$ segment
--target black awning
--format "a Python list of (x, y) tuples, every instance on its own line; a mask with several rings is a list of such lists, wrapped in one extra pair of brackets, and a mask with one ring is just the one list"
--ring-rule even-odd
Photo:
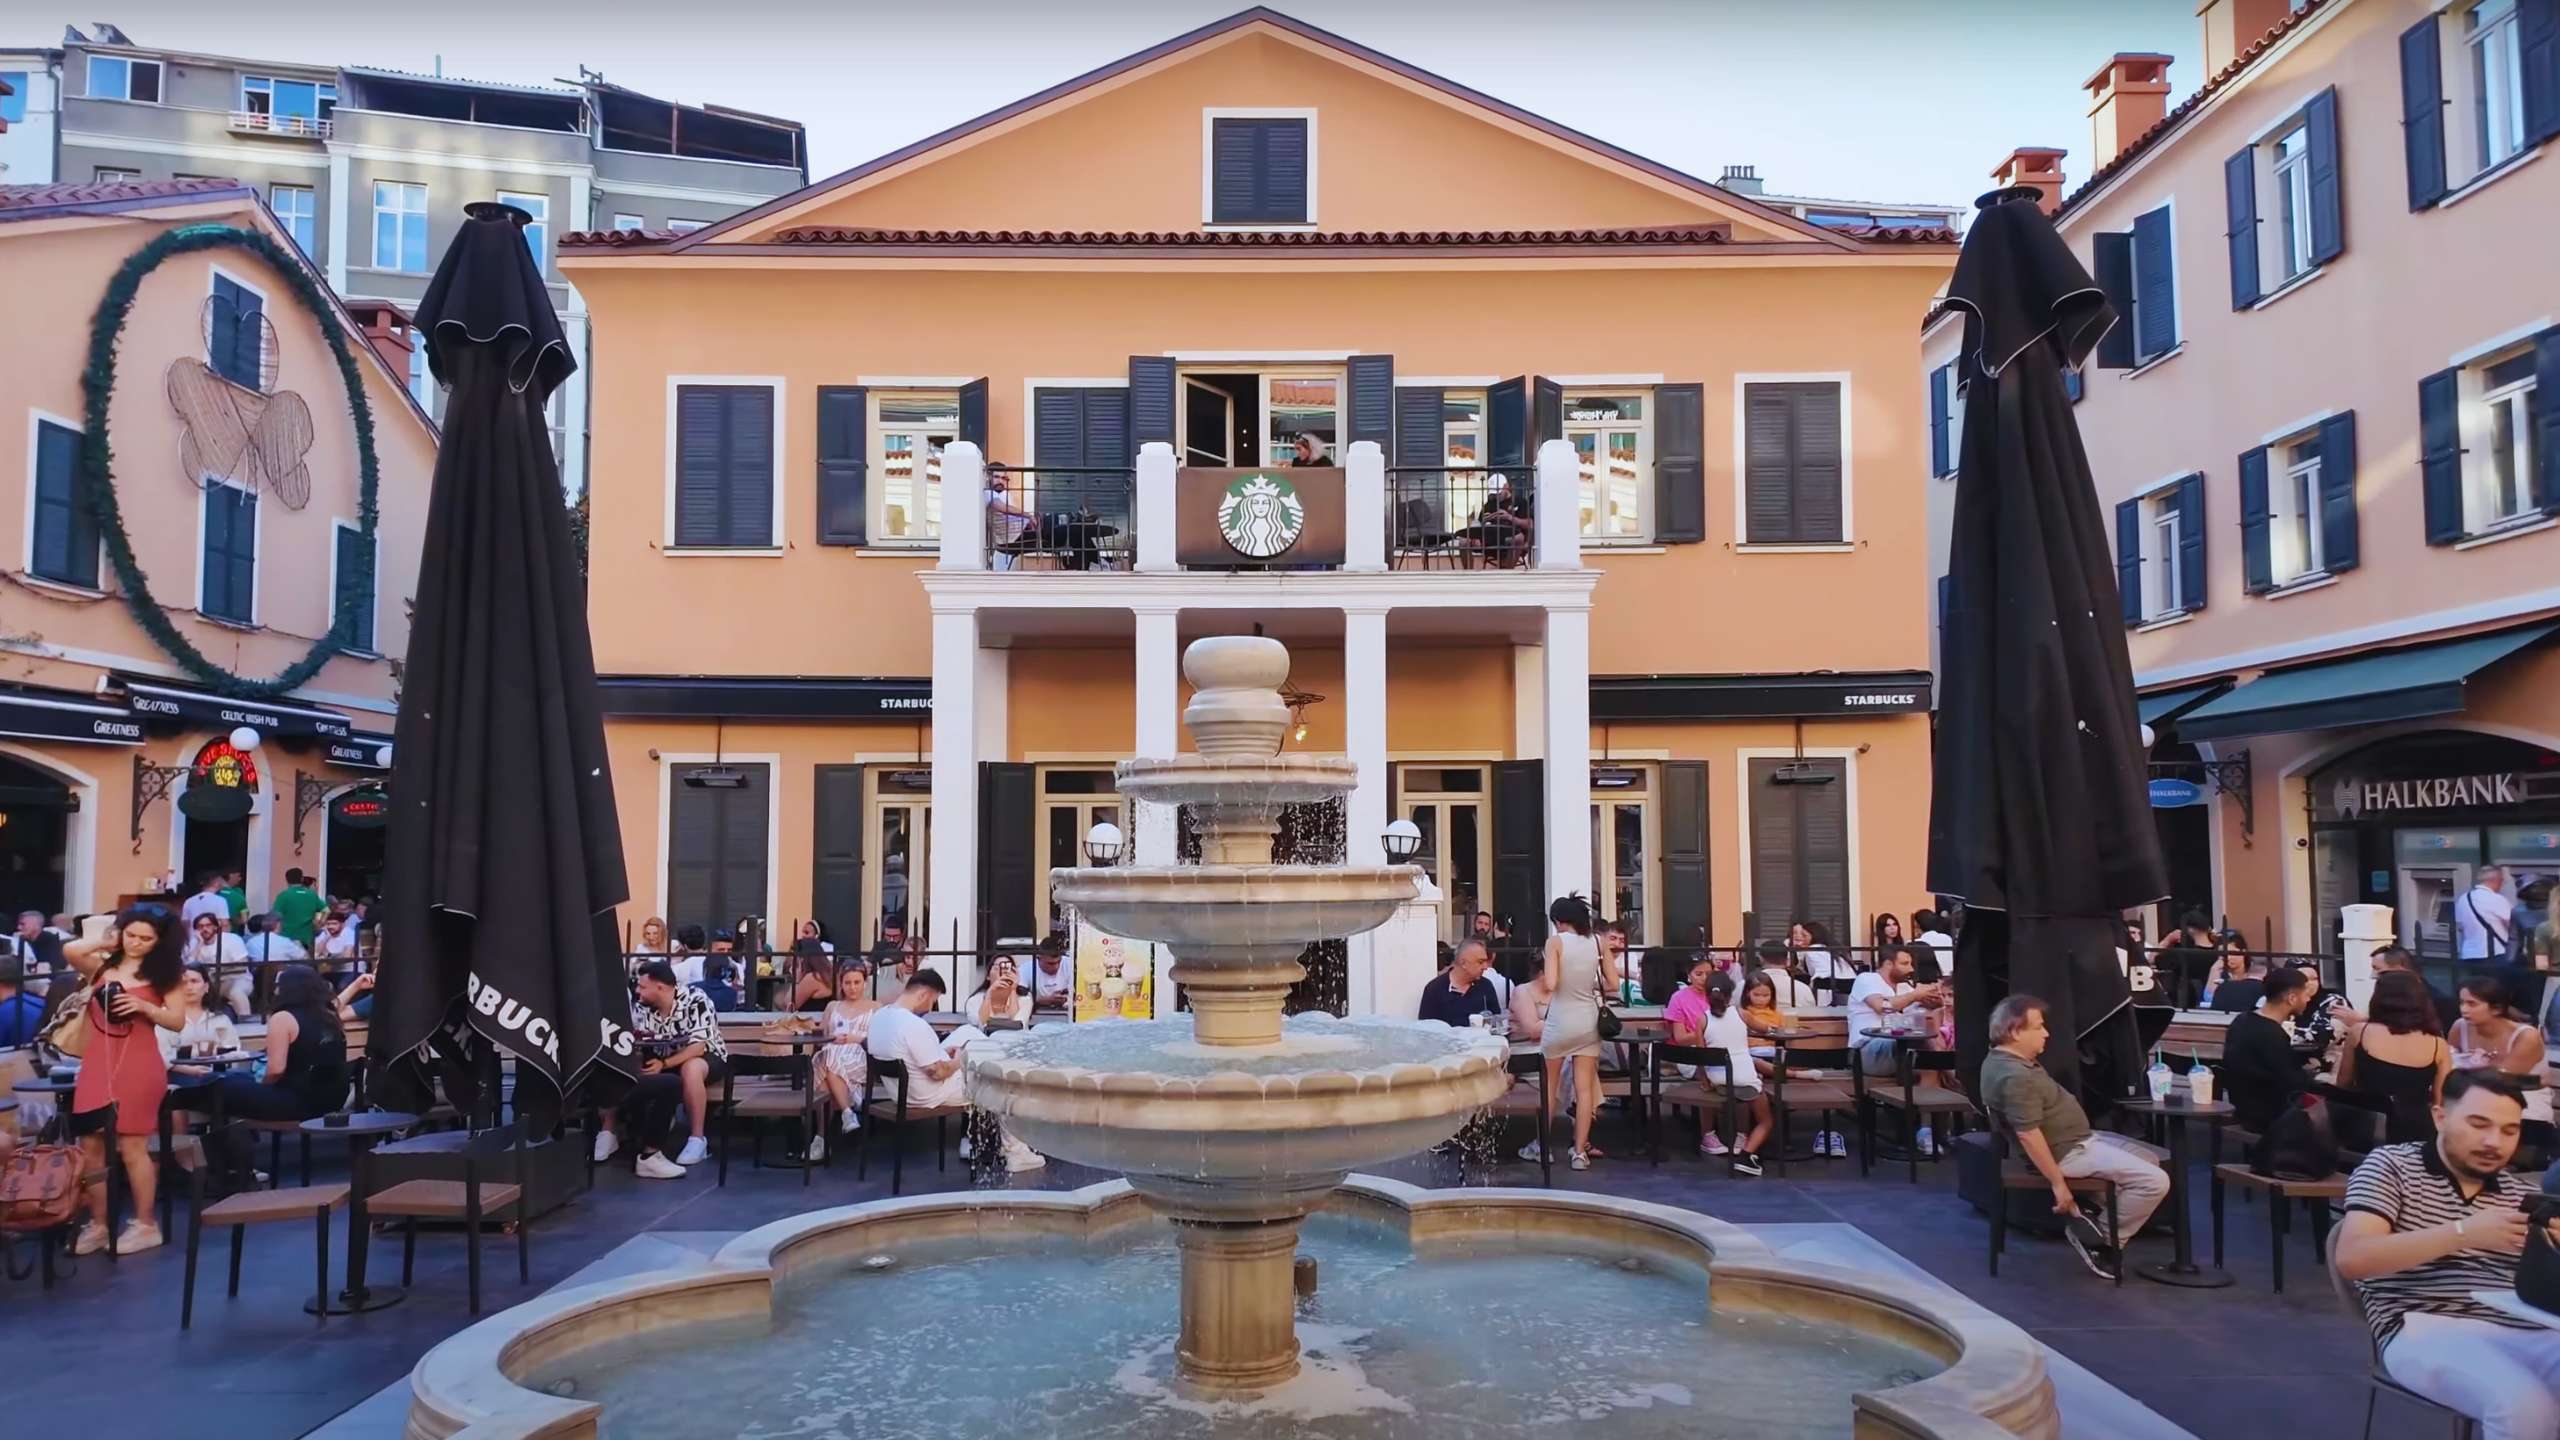
[(327, 757), (331, 763), (343, 768), (385, 770), (390, 767), (381, 758), (389, 752), (393, 742), (392, 734), (356, 730), (348, 739), (332, 739), (327, 746)]
[(2188, 741), (2231, 739), (2301, 730), (2343, 728), (2461, 713), (2466, 708), (2468, 682), (2478, 673), (2560, 630), (2560, 621), (2542, 621), (2519, 628), (2365, 654), (2265, 674), (2192, 711), (2178, 723), (2178, 738)]
[(19, 687), (0, 690), (0, 736), (123, 745), (141, 744), (145, 738), (143, 725), (134, 712), (121, 703), (71, 692)]
[(1590, 717), (1595, 723), (1746, 718), (1819, 718), (1927, 712), (1932, 706), (1932, 679), (1926, 670), (1753, 675), (1631, 676), (1595, 677), (1591, 683)]
[(118, 676), (117, 681), (126, 692), (134, 713), (147, 719), (166, 720), (218, 728), (250, 726), (269, 738), (314, 738), (340, 740), (351, 738), (352, 722), (342, 713), (285, 701), (246, 700), (168, 685), (161, 682)]
[(610, 717), (756, 720), (928, 720), (932, 712), (931, 680), (920, 677), (752, 677), (623, 675), (599, 677), (605, 714)]

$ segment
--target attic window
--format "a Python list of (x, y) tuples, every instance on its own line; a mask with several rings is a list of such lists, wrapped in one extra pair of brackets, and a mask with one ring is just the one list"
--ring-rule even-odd
[(1223, 226), (1306, 226), (1314, 224), (1315, 114), (1313, 110), (1212, 110), (1204, 112), (1204, 224)]

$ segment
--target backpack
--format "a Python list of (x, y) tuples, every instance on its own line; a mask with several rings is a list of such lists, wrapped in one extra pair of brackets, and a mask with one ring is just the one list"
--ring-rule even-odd
[(2259, 1143), (2250, 1168), (2256, 1175), (2292, 1179), (2324, 1179), (2338, 1173), (2341, 1151), (2328, 1102), (2321, 1096), (2306, 1093), (2276, 1115)]
[(11, 1234), (48, 1231), (70, 1223), (80, 1209), (82, 1156), (76, 1145), (35, 1145), (18, 1148), (0, 1168), (0, 1233)]

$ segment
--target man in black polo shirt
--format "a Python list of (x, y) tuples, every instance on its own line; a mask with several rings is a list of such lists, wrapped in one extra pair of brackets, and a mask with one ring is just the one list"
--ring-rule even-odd
[(2474, 1291), (2514, 1291), (2529, 1225), (2522, 1203), (2535, 1192), (2505, 1169), (2517, 1150), (2523, 1113), (2520, 1091), (2510, 1076), (2467, 1068), (2444, 1079), (2435, 1141), (2392, 1144), (2373, 1151), (2350, 1180), (2335, 1258), (2339, 1276), (2357, 1283), (2386, 1371), (2406, 1388), (2482, 1422), (2484, 1440), (2553, 1440), (2560, 1435), (2560, 1333), (2473, 1299)]
[(1494, 986), (1484, 975), (1491, 960), (1486, 945), (1472, 937), (1460, 943), (1450, 966), (1425, 984), (1418, 1009), (1419, 1020), (1436, 1020), (1456, 1028), (1468, 1028), (1477, 1014), (1502, 1014), (1502, 1003)]

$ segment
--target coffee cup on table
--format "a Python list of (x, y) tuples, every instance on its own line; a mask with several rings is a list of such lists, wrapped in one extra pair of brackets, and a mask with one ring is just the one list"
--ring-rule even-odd
[(2197, 1105), (2213, 1104), (2215, 1081), (2212, 1072), (2200, 1064), (2191, 1067), (2187, 1075), (2190, 1099)]

